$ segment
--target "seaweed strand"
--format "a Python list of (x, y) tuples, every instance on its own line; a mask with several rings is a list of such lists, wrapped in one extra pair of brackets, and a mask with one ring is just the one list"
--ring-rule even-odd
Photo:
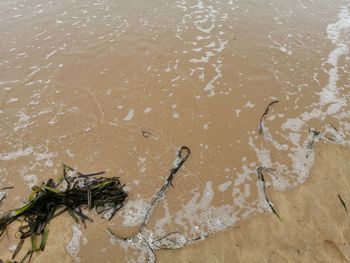
[(170, 186), (174, 187), (172, 183), (174, 179), (176, 174), (181, 167), (187, 159), (189, 156), (191, 152), (189, 148), (185, 146), (182, 146), (178, 152), (177, 157), (178, 162), (175, 165), (170, 171), (170, 174), (165, 181), (165, 183), (156, 194), (152, 201), (150, 206), (146, 214), (142, 224), (141, 227), (140, 231), (146, 226), (155, 208), (160, 200), (161, 200), (169, 186)]
[(172, 235), (178, 232), (173, 232), (157, 240), (153, 240), (147, 237), (148, 229), (147, 231), (146, 227), (152, 215), (154, 210), (162, 199), (170, 186), (174, 187), (173, 186), (173, 181), (176, 175), (179, 170), (189, 157), (191, 153), (190, 149), (186, 146), (182, 146), (177, 153), (177, 157), (174, 163), (174, 167), (170, 170), (170, 174), (166, 179), (164, 184), (158, 191), (153, 198), (144, 218), (139, 230), (136, 234), (130, 237), (122, 237), (114, 233), (111, 229), (106, 229), (109, 233), (115, 240), (123, 242), (130, 244), (140, 243), (141, 249), (145, 249), (148, 254), (148, 262), (156, 262), (156, 257), (155, 250), (166, 249), (171, 249), (173, 248), (163, 246), (156, 244), (165, 239), (177, 245), (176, 248), (183, 246), (181, 244), (177, 244), (176, 241), (167, 238)]
[(259, 129), (259, 134), (263, 134), (264, 132), (263, 123), (265, 118), (269, 111), (271, 106), (279, 102), (278, 100), (275, 100), (270, 103), (269, 104), (266, 108), (260, 119), (258, 127)]
[(276, 217), (282, 222), (282, 220), (278, 213), (268, 198), (266, 191), (265, 179), (264, 178), (263, 172), (266, 171), (270, 172), (274, 171), (273, 169), (264, 167), (259, 167), (257, 170), (257, 174), (258, 178), (262, 183), (263, 187), (263, 191), (265, 199), (271, 210)]
[(338, 197), (347, 214), (348, 214), (348, 210), (346, 204), (345, 203), (339, 194), (338, 193)]

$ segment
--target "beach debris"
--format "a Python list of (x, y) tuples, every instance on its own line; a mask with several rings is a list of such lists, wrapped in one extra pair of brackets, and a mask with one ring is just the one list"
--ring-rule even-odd
[(7, 194), (6, 190), (9, 190), (15, 188), (12, 186), (7, 186), (9, 187), (4, 187), (0, 188), (0, 207), (2, 203), (6, 198), (7, 196)]
[(6, 193), (2, 193), (2, 196), (0, 198), (0, 206), (1, 204), (5, 199), (7, 195)]
[(273, 145), (277, 150), (281, 150), (285, 151), (289, 149), (289, 147), (287, 144), (283, 144), (274, 139), (268, 128), (264, 126), (264, 121), (272, 105), (279, 102), (280, 101), (274, 100), (276, 101), (272, 101), (266, 108), (263, 114), (260, 119), (258, 126), (259, 132), (259, 134), (263, 136), (264, 140), (269, 142), (273, 144)]
[(307, 141), (305, 146), (307, 151), (306, 156), (306, 158), (309, 158), (310, 153), (312, 153), (314, 143), (318, 141), (322, 138), (324, 137), (322, 133), (316, 129), (312, 128), (309, 128), (309, 133)]
[[(193, 240), (189, 240), (183, 235), (177, 232), (173, 232), (166, 235), (160, 238), (156, 238), (153, 233), (152, 233), (147, 229), (147, 225), (152, 215), (154, 210), (158, 204), (163, 198), (166, 192), (170, 186), (173, 187), (173, 182), (177, 173), (182, 166), (188, 158), (190, 156), (191, 152), (189, 148), (183, 145), (178, 151), (176, 158), (174, 162), (174, 166), (171, 170), (163, 185), (157, 192), (151, 201), (142, 223), (137, 233), (130, 237), (122, 237), (114, 233), (111, 229), (106, 229), (111, 235), (114, 240), (119, 242), (123, 242), (123, 244), (130, 245), (134, 247), (147, 254), (147, 262), (155, 262), (156, 258), (155, 251), (163, 249), (178, 249), (183, 247)], [(198, 240), (199, 238), (194, 239)]]
[(84, 208), (94, 209), (99, 214), (109, 214), (109, 221), (122, 206), (128, 194), (123, 189), (124, 185), (121, 184), (118, 177), (104, 178), (106, 177), (95, 177), (106, 172), (100, 172), (88, 174), (83, 174), (67, 165), (63, 164), (63, 177), (57, 183), (53, 179), (49, 179), (40, 185), (32, 188), (32, 192), (28, 198), (26, 203), (22, 207), (10, 211), (0, 218), (0, 237), (4, 234), (8, 226), (15, 221), (26, 222), (18, 228), (18, 232), (20, 240), (12, 256), (12, 260), (15, 259), (23, 244), (25, 239), (30, 237), (31, 241), (31, 249), (28, 251), (20, 262), (29, 262), (34, 252), (43, 251), (45, 248), (49, 233), (49, 225), (52, 219), (67, 211), (76, 222), (81, 222), (85, 225), (86, 220), (93, 222), (93, 220), (84, 214), (82, 210)]
[(309, 134), (311, 137), (308, 142), (306, 146), (307, 149), (312, 149), (314, 144), (315, 140), (317, 140), (321, 138), (322, 134), (321, 132), (315, 129), (311, 128), (309, 128)]
[(346, 205), (341, 196), (338, 194), (338, 197), (347, 214), (348, 214), (348, 210)]
[(6, 186), (8, 187), (4, 187), (0, 188), (1, 192), (3, 190), (7, 190), (12, 189), (15, 187), (13, 186)]
[(282, 220), (278, 213), (274, 207), (273, 205), (268, 198), (266, 191), (265, 179), (264, 178), (263, 172), (274, 172), (275, 170), (270, 168), (264, 167), (259, 167), (257, 170), (258, 181), (259, 179), (262, 183), (262, 186), (265, 199), (271, 210), (276, 217), (282, 222)]
[(275, 100), (270, 103), (269, 104), (266, 108), (260, 119), (258, 127), (259, 131), (259, 134), (263, 135), (264, 133), (264, 120), (269, 111), (271, 106), (279, 102), (278, 100)]
[(330, 122), (331, 123), (328, 123), (331, 128), (332, 129), (327, 129), (328, 131), (329, 132), (325, 133), (324, 137), (329, 140), (337, 143), (341, 143), (345, 140), (344, 139), (340, 132), (335, 126), (335, 125)]
[(336, 142), (335, 141), (337, 140), (333, 138), (326, 134), (326, 135), (323, 136), (330, 141)]
[(329, 122), (331, 123), (329, 123), (332, 128), (337, 132), (338, 132), (338, 130), (333, 123)]
[(146, 130), (141, 130), (142, 135), (143, 137), (148, 138), (151, 134), (152, 133)]

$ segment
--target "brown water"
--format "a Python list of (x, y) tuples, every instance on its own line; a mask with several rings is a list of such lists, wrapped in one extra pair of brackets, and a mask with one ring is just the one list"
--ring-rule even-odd
[[(140, 223), (152, 197), (164, 182), (179, 147), (186, 144), (193, 153), (181, 170), (164, 200), (156, 210), (148, 227), (152, 241), (172, 231), (178, 231), (183, 241), (205, 236), (233, 226), (237, 221), (257, 213), (270, 210), (261, 194), (261, 185), (257, 182), (256, 169), (261, 166), (272, 168), (277, 171), (266, 175), (266, 181), (274, 190), (282, 190), (296, 186), (305, 181), (313, 161), (313, 151), (306, 146), (311, 141), (309, 128), (316, 129), (339, 143), (346, 143), (350, 130), (348, 99), (350, 84), (349, 72), (350, 14), (350, 1), (200, 1), (50, 1), (34, 0), (30, 1), (0, 1), (0, 37), (1, 146), (0, 155), (1, 187), (15, 185), (2, 209), (20, 206), (22, 201), (30, 192), (30, 186), (60, 175), (62, 162), (75, 167), (84, 172), (106, 170), (111, 175), (118, 175), (130, 191), (126, 205), (109, 224), (97, 217), (98, 224), (89, 224), (87, 229), (81, 230), (75, 225), (72, 233), (70, 219), (65, 218), (64, 224), (67, 234), (59, 245), (66, 250), (68, 261), (94, 262), (102, 259), (108, 262), (144, 261), (148, 252), (137, 250), (133, 244), (112, 244), (105, 230), (106, 226), (123, 235), (132, 235)], [(267, 105), (274, 100), (281, 101), (272, 106), (264, 125), (264, 136), (258, 134), (258, 123)], [(9, 240), (1, 240), (0, 254), (9, 253), (9, 248), (17, 242), (10, 236)], [(75, 230), (77, 243), (73, 250), (66, 247)], [(148, 137), (142, 136), (142, 130), (151, 133)]]

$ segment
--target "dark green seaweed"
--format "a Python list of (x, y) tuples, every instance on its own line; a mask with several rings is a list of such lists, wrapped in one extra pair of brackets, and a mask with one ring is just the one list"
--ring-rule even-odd
[[(111, 211), (109, 221), (122, 206), (128, 194), (123, 189), (124, 185), (122, 185), (117, 177), (107, 178), (94, 176), (105, 174), (102, 172), (87, 174), (83, 174), (75, 170), (67, 165), (63, 164), (63, 179), (59, 182), (55, 182), (52, 178), (38, 186), (32, 188), (32, 192), (25, 205), (20, 208), (9, 211), (0, 219), (0, 238), (5, 232), (7, 227), (16, 220), (26, 223), (18, 228), (20, 241), (13, 254), (12, 259), (16, 257), (22, 246), (26, 238), (30, 237), (32, 244), (31, 248), (20, 262), (29, 262), (34, 252), (44, 250), (49, 234), (49, 224), (52, 219), (67, 211), (76, 222), (81, 222), (85, 225), (86, 220), (93, 222), (94, 221), (84, 214), (82, 208), (94, 209), (99, 214)], [(1, 198), (0, 203), (5, 197)]]

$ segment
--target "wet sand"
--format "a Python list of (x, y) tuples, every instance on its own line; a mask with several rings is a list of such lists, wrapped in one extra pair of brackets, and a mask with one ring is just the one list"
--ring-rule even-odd
[(306, 183), (292, 190), (284, 192), (268, 191), (270, 197), (278, 210), (283, 222), (279, 221), (273, 214), (261, 214), (238, 224), (231, 230), (219, 233), (204, 241), (178, 251), (161, 251), (158, 256), (159, 262), (245, 262), (249, 263), (274, 262), (350, 262), (350, 218), (339, 200), (337, 194), (341, 196), (349, 209), (350, 203), (350, 196), (349, 192), (350, 180), (349, 172), (350, 168), (350, 148), (342, 146), (318, 144), (316, 148), (316, 162)]
[[(248, 231), (246, 235), (252, 235), (249, 224), (259, 226), (261, 220), (271, 220), (265, 225), (282, 229), (289, 221), (286, 217), (291, 200), (299, 201), (298, 191), (311, 189), (321, 182), (308, 177), (315, 155), (313, 148), (318, 140), (349, 144), (350, 132), (349, 82), (350, 7), (348, 1), (247, 1), (189, 0), (163, 1), (89, 0), (82, 2), (69, 0), (60, 2), (38, 0), (28, 1), (9, 0), (0, 2), (0, 118), (0, 187), (15, 185), (1, 208), (1, 212), (21, 205), (30, 192), (30, 187), (48, 179), (60, 177), (63, 162), (85, 173), (106, 170), (108, 176), (119, 176), (129, 192), (127, 203), (110, 223), (91, 212), (86, 212), (96, 221), (85, 229), (73, 225), (70, 217), (62, 216), (52, 226), (47, 251), (35, 257), (36, 261), (47, 261), (59, 255), (60, 262), (98, 262), (145, 261), (146, 253), (126, 244), (115, 244), (106, 232), (107, 226), (124, 237), (135, 234), (153, 196), (162, 185), (173, 164), (177, 149), (183, 145), (188, 146), (193, 153), (179, 173), (171, 189), (155, 211), (147, 227), (153, 241), (172, 231), (178, 231), (186, 241), (211, 234), (208, 240), (176, 252), (180, 256), (190, 250), (212, 251), (204, 246), (228, 235), (229, 240), (236, 231)], [(269, 210), (257, 181), (256, 171), (261, 165), (275, 170), (265, 177), (271, 199), (285, 221), (282, 225), (272, 216), (260, 216)], [(0, 255), (8, 255), (16, 243), (14, 228), (9, 228), (9, 235), (0, 241)], [(281, 101), (272, 107), (263, 123), (263, 134), (259, 135), (257, 127), (261, 116), (268, 104), (275, 100)], [(231, 252), (231, 248), (217, 244), (212, 247)], [(249, 249), (234, 253), (245, 255)], [(319, 161), (314, 170), (324, 163)], [(328, 152), (322, 148), (319, 153)]]
[[(273, 213), (265, 213), (257, 215), (239, 223), (229, 230), (217, 233), (205, 240), (179, 250), (164, 250), (157, 252), (157, 262), (245, 262), (249, 263), (260, 262), (350, 262), (350, 218), (338, 198), (338, 193), (349, 207), (350, 201), (349, 189), (350, 183), (350, 178), (348, 174), (350, 170), (350, 148), (345, 146), (318, 144), (316, 148), (316, 162), (306, 183), (292, 190), (280, 192), (269, 189), (268, 194), (275, 205), (283, 221), (279, 221)], [(53, 233), (48, 242), (45, 252), (36, 254), (34, 262), (75, 262), (66, 252), (65, 247), (71, 239), (71, 230), (72, 222), (68, 215), (55, 220), (52, 224), (51, 231)], [(125, 262), (119, 257), (116, 246), (109, 247), (109, 251), (88, 251), (84, 250), (85, 243), (82, 248), (86, 257), (80, 262), (97, 262), (101, 255), (108, 255), (115, 260), (109, 262)], [(2, 245), (0, 250), (2, 255), (9, 258), (10, 254)], [(106, 237), (102, 234), (95, 237), (99, 242), (105, 243)], [(97, 226), (90, 223), (87, 230)]]

